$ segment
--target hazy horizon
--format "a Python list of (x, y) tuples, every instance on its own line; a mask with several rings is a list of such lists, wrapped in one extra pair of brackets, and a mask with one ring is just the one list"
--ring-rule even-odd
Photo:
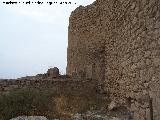
[[(27, 75), (30, 76), (46, 72), (48, 68), (53, 67), (58, 67), (63, 75), (66, 71), (67, 57), (67, 51), (68, 31), (69, 17), (72, 11), (80, 5), (86, 6), (94, 2), (95, 0), (82, 1), (80, 0), (65, 0), (68, 1), (75, 2), (78, 4), (66, 5), (60, 5), (56, 4), (51, 6), (47, 5), (7, 5), (2, 3), (3, 1), (0, 4), (0, 15), (1, 19), (0, 26), (1, 26), (0, 31), (1, 34), (0, 39), (0, 79), (12, 79), (22, 77)], [(23, 1), (21, 0), (11, 0), (14, 1)], [(22, 0), (25, 1), (27, 0)]]

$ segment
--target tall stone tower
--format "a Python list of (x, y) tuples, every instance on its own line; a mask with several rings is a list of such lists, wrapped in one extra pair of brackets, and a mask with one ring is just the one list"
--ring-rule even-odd
[(68, 44), (67, 69), (67, 73), (68, 75), (72, 75), (72, 73), (76, 73), (78, 77), (80, 77), (84, 76), (88, 78), (96, 79), (100, 81), (104, 80), (104, 65), (105, 67), (104, 58), (105, 46), (104, 42), (105, 42), (103, 38), (102, 39), (103, 34), (101, 30), (95, 26), (97, 26), (101, 23), (97, 20), (95, 19), (98, 18), (100, 14), (99, 15), (100, 10), (96, 11), (97, 9), (94, 8), (94, 5), (91, 6), (84, 7), (82, 6), (78, 7), (75, 11), (73, 11), (71, 16), (70, 17), (69, 27), (68, 32)]
[(97, 0), (92, 4), (85, 7), (81, 6), (71, 13), (68, 32), (68, 43), (67, 74), (72, 76), (72, 73), (76, 73), (79, 77), (83, 76), (94, 79), (102, 83), (106, 86), (106, 90), (109, 91), (111, 99), (116, 102), (123, 105), (127, 105), (125, 101), (128, 101), (130, 110), (134, 112), (134, 120), (149, 120), (152, 115), (154, 120), (160, 120), (160, 101), (160, 33), (160, 0)]

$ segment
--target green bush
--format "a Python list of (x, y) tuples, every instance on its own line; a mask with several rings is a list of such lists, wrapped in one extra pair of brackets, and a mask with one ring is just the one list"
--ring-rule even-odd
[(32, 116), (36, 115), (41, 116), (45, 116), (49, 118), (54, 118), (69, 117), (73, 114), (86, 112), (88, 110), (98, 109), (102, 107), (106, 106), (106, 100), (100, 99), (98, 98), (96, 94), (94, 96), (93, 94), (86, 96), (84, 90), (84, 95), (80, 95), (79, 91), (73, 93), (73, 91), (61, 91), (54, 89), (43, 89), (28, 88), (24, 89), (14, 90), (4, 95), (0, 95), (0, 120), (8, 120), (12, 118), (24, 115), (27, 116)]
[(30, 88), (26, 89), (24, 89), (13, 91), (5, 95), (0, 96), (0, 120), (8, 120), (11, 118), (16, 117), (22, 115), (48, 115), (50, 111), (51, 113), (53, 110), (53, 105), (54, 107), (52, 100), (53, 93), (48, 91), (49, 90), (28, 89)]

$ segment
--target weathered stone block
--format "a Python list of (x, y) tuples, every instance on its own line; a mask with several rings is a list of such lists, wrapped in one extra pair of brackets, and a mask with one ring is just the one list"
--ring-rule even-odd
[(59, 77), (59, 69), (56, 67), (48, 69), (47, 74), (48, 77), (55, 78)]

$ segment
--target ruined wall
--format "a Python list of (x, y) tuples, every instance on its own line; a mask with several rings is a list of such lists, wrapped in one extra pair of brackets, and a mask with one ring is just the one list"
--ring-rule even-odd
[(103, 33), (101, 31), (97, 26), (100, 26), (100, 18), (99, 14), (101, 11), (93, 4), (94, 5), (85, 7), (81, 6), (75, 10), (72, 14), (70, 18), (69, 32), (68, 37), (69, 37), (68, 46), (68, 51), (67, 74), (71, 76), (74, 71), (76, 73), (78, 77), (96, 78), (100, 80), (104, 79), (104, 70), (103, 66), (105, 65), (104, 62), (104, 49), (105, 45), (104, 43), (104, 39), (101, 37)]
[[(88, 72), (86, 71), (94, 71), (92, 77), (98, 80), (105, 78), (106, 91), (110, 92), (111, 99), (119, 103), (124, 104), (128, 103), (128, 107), (134, 112), (134, 120), (149, 120), (152, 115), (152, 106), (153, 108), (153, 114), (154, 120), (160, 120), (160, 107), (159, 99), (160, 94), (159, 90), (160, 84), (159, 85), (160, 77), (160, 0), (98, 0), (91, 5), (86, 7), (80, 7), (75, 10), (71, 15), (70, 20), (69, 31), (68, 62), (67, 71), (70, 75), (74, 70), (78, 75), (80, 71)], [(96, 71), (100, 70), (101, 75), (98, 76)], [(94, 66), (91, 70), (86, 66)], [(95, 67), (96, 64), (99, 67)]]
[[(160, 38), (160, 8), (159, 10), (160, 1), (156, 0), (148, 0), (140, 1), (137, 0), (133, 1), (129, 1), (121, 2), (115, 1), (112, 6), (114, 10), (111, 15), (113, 17), (110, 23), (112, 29), (108, 31), (110, 36), (109, 35), (108, 40), (106, 43), (105, 56), (106, 56), (105, 60), (106, 64), (105, 73), (105, 78), (107, 85), (108, 90), (111, 91), (111, 98), (116, 99), (122, 98), (120, 102), (124, 102), (125, 100), (130, 99), (131, 110), (135, 111), (134, 112), (135, 119), (139, 120), (144, 119), (149, 119), (150, 111), (149, 107), (151, 107), (149, 102), (151, 97), (150, 92), (154, 90), (149, 86), (153, 83), (152, 79), (156, 77), (157, 80), (159, 80), (160, 74), (159, 75), (160, 65), (160, 46), (159, 42)], [(154, 109), (154, 105), (159, 106), (159, 102), (155, 103), (153, 98), (154, 119), (156, 120), (160, 119), (160, 118), (155, 116), (155, 115), (160, 113), (158, 113), (159, 109), (155, 108)], [(153, 96), (157, 98), (158, 100), (158, 96)], [(111, 2), (107, 4), (112, 4)], [(157, 84), (158, 88), (160, 86)]]
[(0, 81), (0, 95), (5, 94), (11, 91), (25, 88), (29, 88), (46, 89), (52, 89), (55, 93), (59, 94), (64, 93), (70, 93), (74, 95), (79, 95), (84, 94), (82, 95), (88, 96), (92, 93), (96, 93), (96, 91), (95, 87), (96, 87), (94, 82), (90, 80), (81, 80), (63, 79), (30, 79), (17, 79), (15, 80), (4, 80)]

